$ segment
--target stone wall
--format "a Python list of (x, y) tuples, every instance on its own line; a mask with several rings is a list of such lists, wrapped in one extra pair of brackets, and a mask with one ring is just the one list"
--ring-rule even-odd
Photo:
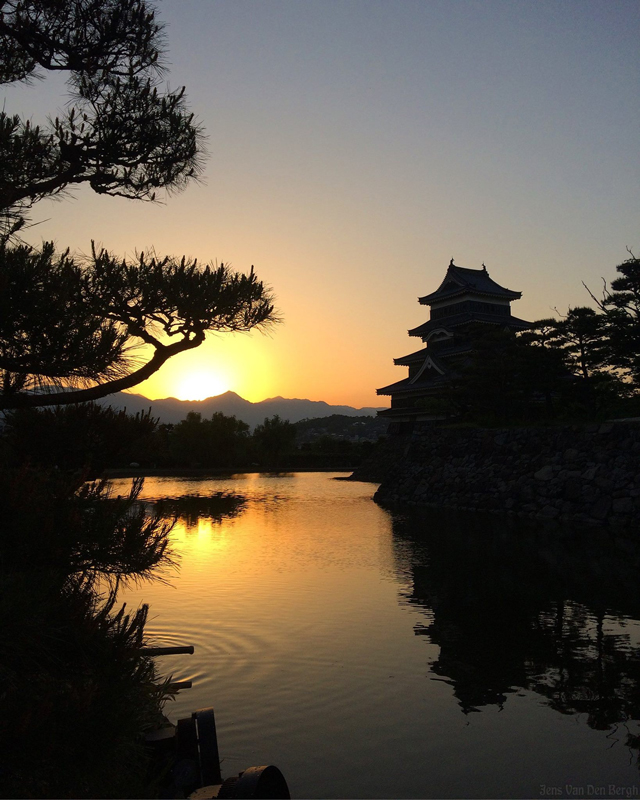
[(446, 429), (424, 424), (417, 427), (410, 440), (397, 447), (401, 454), (383, 480), (374, 498), (386, 506), (411, 504), (482, 511), (505, 512), (522, 516), (572, 522), (640, 528), (640, 424), (635, 420), (601, 424), (547, 428), (487, 429)]
[(380, 483), (386, 481), (390, 477), (401, 467), (411, 448), (413, 436), (402, 434), (380, 439), (370, 455), (357, 467), (351, 476), (350, 480)]

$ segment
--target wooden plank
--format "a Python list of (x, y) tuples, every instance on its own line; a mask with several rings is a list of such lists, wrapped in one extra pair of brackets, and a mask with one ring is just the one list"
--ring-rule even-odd
[(192, 655), (194, 652), (194, 646), (190, 645), (191, 646), (178, 646), (156, 647), (144, 647), (139, 651), (144, 655), (151, 656), (170, 655), (187, 654)]

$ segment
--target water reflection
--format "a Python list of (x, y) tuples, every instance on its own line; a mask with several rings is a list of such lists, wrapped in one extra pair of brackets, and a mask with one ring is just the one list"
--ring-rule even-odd
[[(173, 721), (200, 707), (215, 705), (222, 758), (229, 774), (258, 759), (281, 767), (296, 797), (538, 797), (541, 786), (638, 784), (637, 747), (639, 690), (640, 604), (636, 587), (638, 553), (633, 543), (566, 534), (560, 539), (544, 532), (501, 529), (476, 517), (434, 514), (394, 517), (371, 501), (374, 486), (333, 479), (341, 475), (307, 473), (273, 476), (250, 474), (211, 478), (148, 478), (142, 493), (145, 502), (187, 497), (169, 510), (180, 517), (170, 536), (180, 566), (168, 582), (129, 586), (121, 598), (131, 605), (150, 602), (149, 636), (157, 645), (194, 644), (195, 655), (167, 657), (160, 666), (176, 680), (193, 680), (193, 688), (180, 694), (166, 710)], [(218, 519), (201, 499), (220, 493), (244, 497), (245, 503)], [(128, 482), (120, 482), (113, 491), (124, 492)]]
[(184, 522), (187, 528), (196, 527), (200, 519), (221, 522), (223, 518), (233, 518), (244, 510), (247, 500), (242, 496), (225, 492), (215, 492), (207, 495), (193, 494), (188, 494), (176, 497), (162, 497), (150, 505), (153, 512), (166, 519), (178, 519)]
[(424, 610), (426, 621), (416, 626), (414, 632), (440, 647), (439, 654), (430, 666), (435, 677), (451, 685), (463, 714), (479, 711), (492, 704), (502, 709), (512, 693), (526, 688), (544, 697), (548, 706), (563, 714), (581, 714), (592, 729), (611, 731), (611, 737), (638, 751), (640, 740), (627, 728), (628, 721), (640, 719), (640, 595), (638, 588), (640, 549), (636, 536), (530, 527), (489, 518), (451, 513), (424, 512), (395, 518), (393, 524), (396, 561), (401, 574), (411, 576), (412, 586), (403, 600)]

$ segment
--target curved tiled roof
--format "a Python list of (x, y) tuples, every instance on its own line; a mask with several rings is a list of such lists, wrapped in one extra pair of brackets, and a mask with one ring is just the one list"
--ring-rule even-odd
[(424, 336), (432, 330), (436, 328), (443, 328), (448, 329), (473, 322), (487, 323), (510, 328), (521, 329), (529, 328), (531, 323), (513, 316), (501, 316), (483, 313), (471, 312), (466, 312), (435, 320), (429, 320), (425, 323), (415, 328), (408, 331), (410, 336)]
[(428, 352), (426, 347), (424, 347), (419, 350), (405, 356), (393, 360), (395, 365), (406, 366), (423, 361), (429, 353)]
[(465, 268), (450, 264), (443, 282), (435, 292), (419, 298), (420, 304), (429, 305), (437, 301), (452, 298), (460, 294), (473, 293), (511, 299), (517, 299), (521, 298), (521, 293), (502, 287), (490, 278), (486, 268), (478, 270)]
[(427, 389), (446, 384), (448, 379), (444, 376), (439, 374), (412, 384), (409, 378), (407, 378), (376, 390), (377, 395), (387, 395), (406, 392), (409, 393)]

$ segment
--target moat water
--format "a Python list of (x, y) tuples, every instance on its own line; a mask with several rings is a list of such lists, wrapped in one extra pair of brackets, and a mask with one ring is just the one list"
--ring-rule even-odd
[[(640, 796), (640, 596), (637, 563), (627, 542), (602, 533), (530, 531), (496, 518), (423, 511), (402, 515), (383, 510), (371, 500), (376, 485), (333, 480), (338, 474), (304, 473), (279, 475), (249, 474), (217, 479), (147, 478), (142, 496), (149, 502), (165, 498), (165, 513), (179, 515), (171, 536), (180, 567), (165, 576), (169, 583), (153, 582), (129, 589), (121, 595), (129, 604), (150, 603), (149, 633), (157, 644), (194, 644), (194, 656), (166, 656), (158, 660), (166, 675), (194, 681), (166, 709), (173, 721), (203, 706), (215, 707), (223, 775), (229, 777), (248, 766), (275, 763), (284, 773), (294, 798), (503, 798)], [(220, 491), (244, 496), (244, 504), (219, 510), (205, 498)], [(125, 492), (131, 481), (116, 480), (116, 492)]]

